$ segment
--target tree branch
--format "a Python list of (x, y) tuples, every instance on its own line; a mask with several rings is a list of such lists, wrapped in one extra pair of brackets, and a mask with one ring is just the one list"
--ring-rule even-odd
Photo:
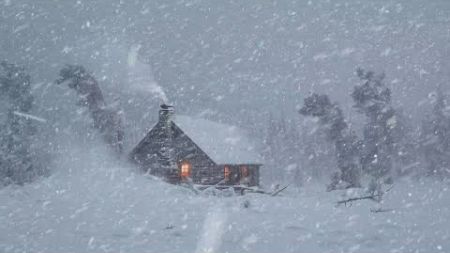
[(369, 195), (360, 197), (356, 197), (343, 200), (339, 201), (336, 202), (337, 205), (336, 206), (343, 204), (346, 206), (347, 206), (347, 204), (355, 201), (367, 199), (372, 200), (376, 202), (378, 202), (376, 198), (380, 198), (386, 193), (390, 191), (393, 187), (393, 184), (392, 186), (385, 190), (385, 191), (374, 194)]

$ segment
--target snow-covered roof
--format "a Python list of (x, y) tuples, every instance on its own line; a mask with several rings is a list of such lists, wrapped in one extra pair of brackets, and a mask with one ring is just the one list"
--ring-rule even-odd
[(262, 160), (249, 139), (242, 130), (237, 127), (210, 121), (205, 119), (189, 117), (187, 116), (177, 115), (173, 117), (173, 122), (199, 146), (212, 159), (218, 164), (242, 164), (261, 163)]

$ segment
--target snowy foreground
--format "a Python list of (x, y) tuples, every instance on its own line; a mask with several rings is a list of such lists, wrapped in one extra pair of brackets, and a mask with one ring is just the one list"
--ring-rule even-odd
[(450, 196), (449, 185), (445, 183), (418, 182), (405, 180), (397, 183), (386, 196), (382, 208), (389, 212), (372, 213), (369, 209), (381, 207), (375, 203), (364, 200), (349, 206), (336, 207), (334, 203), (352, 192), (325, 192), (323, 185), (307, 185), (299, 189), (292, 188), (275, 197), (258, 194), (224, 197), (197, 195), (185, 188), (169, 185), (154, 179), (134, 174), (126, 165), (120, 166), (108, 159), (99, 159), (100, 149), (87, 154), (83, 149), (74, 149), (67, 152), (65, 158), (57, 163), (58, 169), (49, 177), (24, 187), (11, 186), (0, 190), (0, 252), (202, 252), (446, 252), (450, 252)]

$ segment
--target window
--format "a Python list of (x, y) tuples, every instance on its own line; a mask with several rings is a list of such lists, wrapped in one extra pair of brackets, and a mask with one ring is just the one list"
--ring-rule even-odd
[(249, 176), (249, 171), (247, 166), (241, 166), (240, 168), (241, 178), (245, 178)]
[(191, 164), (189, 162), (185, 161), (183, 163), (182, 161), (181, 168), (181, 175), (182, 179), (187, 179), (185, 178), (191, 177)]
[(225, 166), (224, 169), (224, 177), (225, 181), (229, 181), (230, 179), (231, 170), (230, 169), (228, 166)]

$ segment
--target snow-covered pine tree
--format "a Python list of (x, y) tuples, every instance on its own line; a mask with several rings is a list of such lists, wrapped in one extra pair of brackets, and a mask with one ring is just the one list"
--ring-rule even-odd
[(107, 106), (98, 83), (92, 74), (85, 70), (84, 66), (76, 65), (66, 65), (60, 72), (60, 77), (57, 81), (58, 84), (65, 83), (71, 88), (75, 90), (80, 97), (79, 104), (88, 108), (88, 110), (93, 120), (94, 126), (99, 131), (106, 143), (110, 145), (118, 154), (122, 153), (123, 140), (124, 134), (122, 118), (120, 112), (115, 108)]
[(401, 109), (396, 108), (396, 115), (395, 126), (393, 130), (394, 141), (395, 139), (394, 146), (395, 151), (393, 154), (394, 161), (393, 162), (394, 176), (399, 177), (412, 174), (413, 173), (417, 173), (419, 168), (419, 164), (420, 157), (418, 154), (418, 148), (420, 145), (420, 134), (417, 127), (411, 122), (411, 118), (406, 115)]
[(22, 184), (31, 181), (38, 175), (43, 174), (44, 170), (37, 161), (36, 154), (33, 149), (33, 138), (35, 135), (35, 126), (33, 120), (28, 116), (32, 108), (33, 101), (33, 97), (31, 93), (31, 77), (25, 72), (24, 68), (5, 62), (1, 62), (0, 75), (0, 94), (2, 107), (0, 113), (3, 114), (0, 123), (0, 183), (4, 185), (12, 183)]
[(391, 104), (391, 93), (390, 89), (386, 87), (383, 81), (385, 76), (384, 74), (376, 75), (371, 71), (366, 71), (359, 68), (357, 72), (358, 77), (364, 82), (360, 85), (355, 86), (352, 96), (355, 104), (355, 108), (366, 116), (368, 120), (364, 128), (363, 133), (364, 138), (363, 143), (361, 159), (362, 168), (365, 172), (374, 177), (375, 181), (386, 181), (388, 182), (392, 180), (391, 174), (393, 166), (393, 160), (396, 149), (395, 144), (398, 140), (396, 140), (395, 132), (397, 125), (396, 113)]
[(450, 176), (450, 100), (449, 96), (440, 91), (432, 94), (434, 106), (431, 114), (427, 116), (422, 125), (421, 138), (421, 148), (425, 163), (425, 166), (427, 170), (427, 174), (439, 176), (441, 178)]
[(312, 95), (304, 99), (304, 106), (299, 110), (300, 114), (319, 118), (319, 122), (321, 126), (326, 133), (327, 139), (335, 145), (335, 153), (338, 167), (340, 171), (333, 175), (331, 184), (328, 186), (328, 190), (333, 190), (342, 186), (346, 188), (351, 187), (360, 187), (360, 168), (358, 163), (359, 157), (359, 142), (355, 134), (349, 129), (347, 124), (344, 119), (342, 111), (336, 103), (331, 103), (327, 95), (312, 94)]

